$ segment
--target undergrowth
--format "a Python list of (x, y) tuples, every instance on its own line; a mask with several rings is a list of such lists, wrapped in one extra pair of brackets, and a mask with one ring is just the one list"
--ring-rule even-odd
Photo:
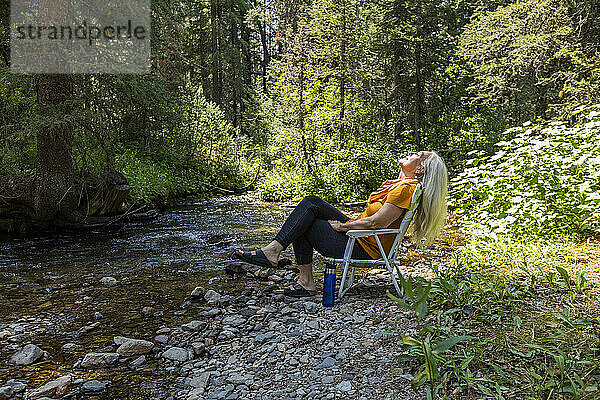
[(580, 260), (581, 244), (568, 242), (552, 244), (512, 241), (507, 236), (486, 240), (475, 240), (454, 255), (449, 266), (444, 270), (431, 265), (437, 276), (429, 282), (421, 278), (400, 279), (405, 294), (401, 300), (389, 294), (399, 305), (412, 311), (419, 322), (418, 335), (410, 337), (399, 331), (399, 343), (407, 351), (399, 358), (414, 369), (413, 386), (427, 385), (427, 396), (431, 399), (600, 399), (598, 387), (600, 379), (600, 315), (597, 303), (598, 284), (587, 280), (586, 269), (593, 268)]

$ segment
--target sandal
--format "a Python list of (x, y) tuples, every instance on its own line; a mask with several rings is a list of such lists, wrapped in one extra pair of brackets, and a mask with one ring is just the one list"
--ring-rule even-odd
[(305, 297), (310, 297), (315, 295), (319, 292), (316, 290), (312, 290), (310, 291), (305, 288), (297, 282), (293, 282), (292, 287), (285, 288), (283, 289), (283, 293), (285, 296), (298, 298)]
[(255, 265), (268, 268), (275, 268), (279, 265), (273, 265), (266, 257), (261, 249), (257, 249), (255, 252), (254, 256), (251, 251), (244, 251), (240, 254), (237, 250), (232, 253), (232, 258), (237, 258), (244, 262)]
[(261, 249), (257, 249), (255, 255), (252, 254), (251, 251), (245, 251), (240, 254), (237, 250), (232, 253), (231, 258), (236, 259), (236, 258), (242, 261), (250, 264), (268, 268), (277, 268), (294, 270), (298, 271), (297, 268), (292, 267), (292, 262), (289, 258), (284, 258), (279, 260), (277, 265), (273, 265), (265, 256)]

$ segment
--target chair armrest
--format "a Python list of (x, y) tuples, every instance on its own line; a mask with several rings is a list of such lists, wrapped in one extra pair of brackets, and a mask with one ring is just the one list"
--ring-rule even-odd
[(401, 231), (398, 229), (379, 229), (375, 230), (348, 230), (346, 233), (348, 236), (354, 238), (370, 236), (382, 234), (397, 234)]

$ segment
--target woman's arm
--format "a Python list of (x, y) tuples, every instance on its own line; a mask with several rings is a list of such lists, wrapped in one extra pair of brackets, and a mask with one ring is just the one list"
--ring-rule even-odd
[(402, 215), (403, 209), (396, 206), (390, 203), (385, 203), (376, 213), (371, 216), (345, 223), (341, 223), (340, 221), (330, 220), (329, 222), (333, 229), (340, 232), (345, 232), (351, 229), (382, 229), (386, 228)]

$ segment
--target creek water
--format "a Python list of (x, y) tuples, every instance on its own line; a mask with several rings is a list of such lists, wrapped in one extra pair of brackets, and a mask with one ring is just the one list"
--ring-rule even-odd
[[(74, 378), (111, 380), (109, 392), (97, 398), (165, 398), (176, 384), (152, 362), (135, 370), (126, 366), (94, 371), (72, 371), (73, 364), (84, 355), (110, 345), (115, 335), (152, 340), (159, 327), (174, 327), (194, 319), (195, 310), (181, 306), (185, 298), (197, 285), (234, 295), (244, 289), (245, 279), (230, 279), (224, 272), (223, 268), (235, 248), (264, 244), (270, 240), (290, 210), (239, 198), (219, 198), (178, 203), (153, 220), (126, 224), (102, 230), (47, 237), (0, 238), (0, 331), (11, 324), (17, 324), (20, 335), (0, 351), (0, 385), (8, 379), (16, 378), (26, 382), (30, 388), (66, 373), (76, 374)], [(8, 361), (17, 346), (31, 341), (49, 353), (49, 360), (23, 369), (9, 365)], [(108, 288), (100, 283), (100, 278), (113, 276), (119, 283)], [(76, 343), (76, 351), (68, 352), (61, 350), (65, 343)]]

